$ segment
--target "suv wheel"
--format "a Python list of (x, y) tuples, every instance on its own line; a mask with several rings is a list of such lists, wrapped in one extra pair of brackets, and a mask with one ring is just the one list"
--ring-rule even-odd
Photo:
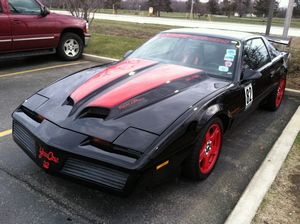
[(58, 55), (64, 60), (72, 61), (73, 60), (77, 60), (82, 55), (84, 46), (83, 42), (79, 35), (78, 35), (74, 33), (66, 33), (62, 35), (59, 45), (57, 49)]

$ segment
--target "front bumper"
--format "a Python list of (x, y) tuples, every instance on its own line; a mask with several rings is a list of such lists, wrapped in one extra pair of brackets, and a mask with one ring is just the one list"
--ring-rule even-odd
[(91, 36), (90, 34), (84, 34), (84, 41), (85, 47), (87, 47), (89, 43)]
[[(81, 146), (87, 137), (87, 136), (61, 128), (46, 120), (41, 123), (36, 122), (22, 112), (14, 112), (13, 117), (13, 137), (15, 141), (32, 160), (40, 167), (47, 171), (77, 179), (89, 184), (96, 185), (101, 188), (115, 193), (126, 194), (132, 191), (136, 183), (139, 176), (138, 172), (115, 165), (113, 163), (103, 162), (106, 160), (105, 156), (101, 155), (101, 152), (94, 149), (89, 149), (85, 146)], [(115, 164), (117, 162), (123, 163), (114, 159)]]

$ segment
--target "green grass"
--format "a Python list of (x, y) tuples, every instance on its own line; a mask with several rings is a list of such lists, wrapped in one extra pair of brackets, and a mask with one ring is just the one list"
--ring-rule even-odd
[(108, 57), (121, 59), (122, 57), (128, 50), (135, 49), (139, 46), (145, 41), (141, 39), (132, 38), (121, 36), (122, 37), (100, 34), (96, 34), (94, 33), (91, 41), (87, 49), (86, 48), (86, 53), (98, 55)]
[(300, 132), (299, 132), (294, 144), (295, 144), (295, 146), (297, 149), (297, 151), (300, 150)]
[(101, 20), (95, 20), (91, 29), (92, 37), (91, 41), (87, 49), (86, 48), (86, 53), (94, 54), (109, 57), (116, 58), (120, 58), (129, 50), (135, 49), (152, 37), (161, 31), (169, 29), (174, 27), (169, 26), (141, 24), (128, 23), (124, 22), (120, 22)]

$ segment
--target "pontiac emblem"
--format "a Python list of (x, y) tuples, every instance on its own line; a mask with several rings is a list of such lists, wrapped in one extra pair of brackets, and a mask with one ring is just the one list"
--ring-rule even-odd
[(51, 161), (57, 164), (59, 163), (59, 158), (54, 156), (54, 153), (50, 151), (48, 153), (41, 147), (43, 146), (40, 146), (39, 151), (39, 156), (37, 156), (41, 159), (43, 159), (44, 158), (42, 167), (49, 170), (50, 164)]

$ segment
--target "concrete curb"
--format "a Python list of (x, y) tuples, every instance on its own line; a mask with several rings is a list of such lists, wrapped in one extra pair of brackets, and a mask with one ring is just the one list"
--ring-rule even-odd
[(300, 130), (300, 106), (297, 110), (285, 128), (280, 136), (275, 143), (262, 164), (255, 174), (245, 190), (242, 195), (235, 207), (227, 219), (225, 224), (250, 224), (256, 213), (265, 195), (273, 182), (279, 171), (282, 165), (292, 146), (297, 135)]
[(83, 59), (86, 60), (96, 62), (102, 63), (100, 62), (106, 62), (119, 61), (118, 59), (106, 57), (99, 56), (95, 55), (87, 54), (83, 54)]
[(285, 94), (289, 96), (297, 96), (295, 97), (300, 96), (300, 91), (298, 90), (287, 88), (285, 90)]

